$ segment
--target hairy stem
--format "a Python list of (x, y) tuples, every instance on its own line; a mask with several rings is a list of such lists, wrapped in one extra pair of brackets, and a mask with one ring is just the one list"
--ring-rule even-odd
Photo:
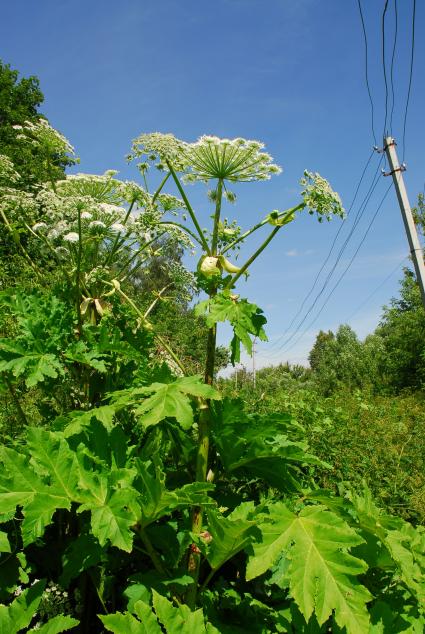
[(22, 408), (18, 397), (14, 388), (12, 384), (5, 374), (5, 382), (12, 397), (18, 416), (18, 417), (23, 425), (26, 426), (28, 425), (28, 420), (27, 422), (26, 416)]
[[(206, 401), (200, 413), (198, 424), (198, 446), (196, 466), (196, 482), (206, 482), (210, 441), (211, 407), (210, 401)], [(190, 587), (186, 597), (187, 604), (193, 609), (196, 604), (201, 558), (201, 554), (194, 550), (190, 550), (188, 561), (188, 571), (195, 581)], [(214, 377), (216, 342), (217, 328), (215, 324), (208, 332), (204, 382), (209, 385), (213, 384)], [(223, 188), (223, 182), (220, 178), (217, 188), (216, 208), (214, 218), (213, 236), (211, 247), (211, 252), (214, 256), (217, 251), (218, 236)], [(198, 534), (202, 531), (203, 515), (203, 507), (194, 507), (192, 515), (192, 533)], [(208, 295), (210, 299), (216, 295), (217, 289), (213, 288)]]
[(81, 297), (80, 280), (81, 270), (82, 248), (82, 236), (81, 213), (81, 207), (78, 205), (77, 209), (78, 213), (78, 234), (79, 238), (77, 251), (76, 274), (76, 306), (78, 326), (78, 331), (81, 338), (82, 332), (82, 318), (80, 306), (81, 302)]

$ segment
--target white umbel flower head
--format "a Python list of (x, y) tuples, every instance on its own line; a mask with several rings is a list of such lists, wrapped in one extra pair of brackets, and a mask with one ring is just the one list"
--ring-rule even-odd
[(263, 151), (264, 145), (257, 141), (238, 138), (232, 140), (219, 138), (214, 136), (203, 136), (195, 143), (190, 145), (188, 149), (188, 158), (190, 165), (190, 172), (186, 177), (187, 181), (219, 179), (235, 182), (245, 182), (270, 179), (271, 175), (278, 174), (282, 171), (280, 167), (272, 163), (272, 157), (267, 153)]
[(91, 213), (87, 211), (83, 211), (81, 214), (81, 219), (88, 220), (92, 218), (92, 214)]
[(111, 225), (110, 229), (115, 232), (118, 233), (124, 233), (126, 230), (125, 226), (123, 224), (119, 223), (115, 223)]
[(64, 241), (75, 243), (79, 241), (79, 237), (78, 233), (74, 232), (69, 232), (63, 236), (63, 240), (66, 240)]
[(304, 189), (300, 192), (307, 209), (310, 214), (317, 213), (319, 222), (322, 222), (324, 218), (328, 220), (333, 216), (345, 217), (345, 211), (338, 193), (333, 190), (327, 180), (322, 177), (317, 173), (313, 173), (305, 170), (304, 175), (300, 182)]
[(42, 232), (42, 231), (47, 229), (48, 227), (48, 225), (44, 222), (39, 222), (35, 224), (34, 224), (32, 228), (34, 232)]
[(151, 161), (156, 161), (156, 166), (160, 169), (167, 169), (167, 163), (171, 164), (175, 171), (184, 171), (188, 167), (187, 152), (189, 144), (176, 138), (173, 134), (166, 134), (155, 132), (156, 133), (143, 134), (134, 140), (132, 146), (132, 152), (129, 156), (130, 161), (137, 157), (145, 156)]
[(104, 222), (98, 220), (94, 220), (89, 223), (89, 228), (102, 228), (100, 229), (106, 228), (106, 226)]

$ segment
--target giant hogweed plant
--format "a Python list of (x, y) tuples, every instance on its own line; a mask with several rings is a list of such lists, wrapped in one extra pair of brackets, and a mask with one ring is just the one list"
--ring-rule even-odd
[[(18, 322), (16, 341), (0, 341), (2, 378), (15, 395), (18, 409), (22, 379), (30, 389), (59, 390), (66, 403), (58, 417), (54, 408), (46, 413), (45, 424), (34, 427), (28, 419), (24, 437), (1, 448), (0, 505), (1, 595), (0, 621), (3, 631), (17, 632), (32, 626), (34, 631), (57, 632), (72, 628), (78, 618), (80, 632), (152, 633), (275, 632), (422, 632), (424, 624), (425, 531), (378, 509), (366, 489), (362, 497), (348, 489), (339, 498), (314, 486), (314, 468), (327, 466), (309, 452), (303, 428), (288, 414), (246, 415), (240, 401), (222, 400), (214, 385), (216, 330), (219, 322), (229, 322), (233, 328), (232, 363), (239, 359), (241, 345), (250, 353), (253, 337), (265, 338), (265, 317), (258, 306), (239, 296), (236, 285), (278, 232), (305, 210), (323, 219), (344, 214), (339, 198), (318, 174), (304, 173), (300, 198), (291, 209), (272, 211), (245, 232), (221, 216), (226, 200), (234, 200), (231, 183), (263, 180), (280, 171), (259, 142), (202, 137), (197, 143), (185, 143), (171, 135), (153, 134), (136, 138), (130, 158), (138, 160), (145, 187), (127, 186), (112, 175), (72, 177), (42, 189), (42, 214), (25, 230), (56, 258), (58, 274), (65, 278), (69, 300), (43, 296), (3, 298)], [(157, 334), (149, 318), (150, 308), (142, 308), (126, 285), (135, 267), (162, 231), (201, 249), (195, 279), (207, 296), (196, 308), (209, 324), (205, 377), (189, 376), (177, 350)], [(207, 181), (214, 209), (210, 230), (190, 203), (185, 183)], [(270, 230), (259, 248), (238, 267), (232, 255), (251, 234), (265, 228)], [(162, 170), (162, 181), (152, 195), (146, 185), (151, 164)], [(46, 581), (73, 599), (54, 603)], [(170, 182), (179, 199), (162, 193)], [(182, 215), (166, 218), (169, 209)]]

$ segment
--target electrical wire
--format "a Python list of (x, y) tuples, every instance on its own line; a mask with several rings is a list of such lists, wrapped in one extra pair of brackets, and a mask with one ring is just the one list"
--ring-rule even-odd
[(381, 200), (363, 236), (363, 237), (348, 264), (338, 279), (336, 283), (326, 298), (319, 311), (311, 322), (307, 326), (306, 328), (297, 340), (290, 345), (285, 351), (287, 352), (293, 348), (305, 335), (312, 326), (314, 325), (342, 280), (350, 268), (353, 262), (364, 242), (385, 200), (392, 186), (391, 182)]
[[(344, 219), (339, 226), (338, 230), (334, 238), (328, 253), (319, 270), (310, 289), (304, 298), (297, 312), (283, 333), (280, 335), (279, 340), (282, 340), (289, 331), (303, 310), (305, 304), (311, 296), (315, 288), (321, 274), (329, 260), (342, 229), (347, 219)], [(363, 169), (362, 173), (356, 188), (353, 199), (347, 213), (347, 217), (348, 217), (355, 202), (356, 198), (366, 172), (374, 154), (374, 150), (373, 149)]]
[(410, 67), (408, 89), (405, 111), (404, 115), (402, 144), (403, 148), (402, 158), (402, 162), (404, 162), (405, 156), (405, 145), (406, 127), (408, 110), (410, 98), (412, 81), (413, 73), (414, 55), (415, 47), (415, 31), (416, 9), (416, 0), (413, 0), (412, 21), (412, 37), (411, 52)]
[(374, 108), (369, 81), (368, 74), (368, 44), (366, 31), (364, 19), (362, 9), (361, 2), (362, 1), (358, 0), (358, 6), (361, 20), (364, 39), (365, 49), (365, 74), (367, 90), (369, 98), (371, 109), (371, 128), (375, 146), (377, 145), (377, 141), (375, 132), (374, 127)]
[(389, 0), (385, 0), (384, 11), (383, 9), (381, 29), (382, 33), (382, 58), (383, 72), (385, 88), (385, 116), (384, 121), (383, 132), (382, 136), (385, 137), (387, 130), (386, 131), (388, 112), (388, 86), (386, 69), (385, 52), (385, 18), (388, 6)]
[(344, 323), (348, 323), (353, 317), (355, 315), (366, 305), (375, 294), (379, 291), (401, 266), (408, 258), (410, 256), (405, 256), (384, 279), (368, 296), (350, 315), (349, 317), (345, 319)]
[(389, 128), (391, 134), (392, 132), (393, 115), (395, 104), (394, 76), (394, 65), (396, 49), (397, 45), (398, 25), (398, 19), (397, 0), (394, 0), (394, 13), (395, 27), (393, 47), (392, 51), (391, 64), (390, 76), (391, 96), (391, 106), (390, 121)]
[[(336, 260), (328, 274), (320, 290), (317, 294), (313, 302), (309, 307), (306, 313), (302, 319), (298, 324), (295, 331), (271, 354), (275, 354), (285, 347), (299, 333), (300, 329), (311, 313), (326, 289), (334, 273), (350, 240), (362, 217), (379, 180), (380, 172), (379, 170), (383, 159), (382, 155), (372, 181), (372, 183), (356, 214), (353, 225), (338, 253)], [(273, 344), (269, 351), (273, 351), (282, 339), (284, 335), (281, 335)]]

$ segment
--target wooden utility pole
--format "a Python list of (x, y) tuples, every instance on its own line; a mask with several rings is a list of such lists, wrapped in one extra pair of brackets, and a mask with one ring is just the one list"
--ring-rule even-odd
[(404, 165), (400, 167), (397, 156), (395, 140), (391, 137), (384, 138), (384, 147), (388, 160), (390, 168), (390, 172), (385, 176), (392, 175), (393, 180), (409, 243), (411, 254), (422, 299), (423, 305), (425, 309), (425, 268), (423, 256), (423, 250), (420, 244), (406, 190), (402, 174), (405, 169)]

